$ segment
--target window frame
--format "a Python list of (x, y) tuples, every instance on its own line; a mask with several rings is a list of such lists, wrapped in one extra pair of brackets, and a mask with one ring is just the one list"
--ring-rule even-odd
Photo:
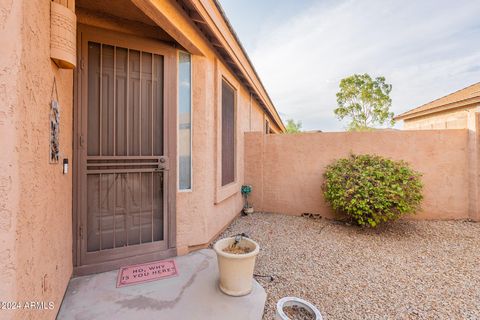
[[(221, 179), (220, 183), (221, 187), (226, 187), (236, 182), (237, 180), (237, 147), (237, 141), (238, 137), (237, 130), (237, 98), (238, 94), (236, 88), (230, 84), (228, 80), (222, 77), (221, 82), (221, 98), (220, 103), (221, 107), (220, 122), (221, 122), (220, 131), (221, 143), (220, 154), (221, 164), (220, 162), (221, 170)], [(233, 181), (223, 184), (223, 147), (224, 149), (223, 142), (224, 129), (223, 126), (223, 86), (224, 82), (232, 91), (233, 97), (233, 144), (234, 142), (233, 151)]]
[[(177, 192), (193, 192), (193, 139), (194, 136), (193, 131), (194, 131), (193, 124), (193, 55), (186, 51), (182, 50), (178, 50), (177, 57), (177, 118), (177, 158)], [(190, 188), (181, 189), (180, 184), (180, 89), (180, 54), (188, 54), (190, 57), (190, 122), (190, 182)]]
[[(239, 192), (240, 188), (239, 179), (239, 144), (240, 132), (239, 117), (238, 117), (240, 86), (238, 82), (232, 74), (217, 60), (216, 69), (215, 85), (216, 91), (216, 157), (215, 155), (216, 181), (215, 204), (219, 203)], [(222, 187), (222, 84), (224, 80), (234, 91), (234, 144), (234, 181)]]

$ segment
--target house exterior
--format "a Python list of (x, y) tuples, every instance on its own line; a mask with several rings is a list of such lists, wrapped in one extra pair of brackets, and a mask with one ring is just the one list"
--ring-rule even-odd
[(394, 120), (404, 120), (404, 130), (454, 129), (461, 129), (474, 128), (475, 120), (475, 113), (480, 111), (480, 82), (479, 82), (440, 98), (396, 116)]
[(0, 271), (0, 297), (2, 301), (35, 301), (52, 302), (54, 307), (38, 312), (30, 310), (2, 311), (2, 317), (17, 319), (54, 319), (69, 280), (73, 276), (112, 270), (121, 266), (184, 254), (207, 245), (243, 209), (240, 188), (244, 181), (244, 132), (283, 133), (285, 128), (266, 91), (220, 6), (216, 0), (31, 0), (0, 3), (0, 102)]

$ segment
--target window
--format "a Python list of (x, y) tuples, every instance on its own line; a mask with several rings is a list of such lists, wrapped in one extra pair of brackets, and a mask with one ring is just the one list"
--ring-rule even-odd
[(192, 169), (192, 149), (191, 145), (192, 137), (191, 122), (192, 124), (191, 101), (191, 56), (185, 52), (179, 52), (179, 81), (178, 79), (179, 87), (178, 91), (179, 93), (178, 102), (179, 110), (178, 114), (179, 124), (179, 139), (178, 143), (179, 153), (179, 190), (190, 190), (192, 186), (191, 167)]
[(222, 187), (235, 181), (235, 108), (235, 90), (224, 80), (222, 80), (222, 127), (222, 153), (221, 170), (222, 176)]

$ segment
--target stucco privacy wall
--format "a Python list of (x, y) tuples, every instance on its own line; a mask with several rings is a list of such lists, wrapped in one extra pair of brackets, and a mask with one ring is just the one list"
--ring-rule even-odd
[[(246, 166), (245, 183), (253, 185), (252, 200), (256, 211), (275, 212), (296, 215), (306, 212), (317, 213), (332, 218), (334, 214), (324, 200), (321, 189), (325, 167), (337, 158), (347, 157), (350, 153), (361, 154), (376, 154), (398, 160), (402, 159), (408, 162), (417, 170), (423, 173), (424, 191), (424, 198), (422, 211), (414, 217), (418, 219), (448, 219), (471, 218), (478, 219), (478, 212), (473, 212), (468, 204), (477, 201), (475, 197), (469, 197), (470, 178), (469, 173), (471, 163), (469, 159), (468, 130), (434, 130), (430, 131), (385, 131), (361, 133), (312, 133), (285, 135), (263, 135), (259, 133), (246, 133), (245, 152)], [(475, 176), (478, 184), (478, 172)]]
[[(72, 271), (72, 235), (71, 231), (72, 211), (72, 184), (71, 173), (62, 175), (62, 164), (49, 164), (49, 109), (54, 75), (56, 79), (61, 109), (60, 140), (60, 156), (72, 159), (72, 113), (73, 71), (60, 70), (50, 61), (50, 1), (38, 0), (20, 1), (0, 1), (0, 64), (0, 137), (1, 141), (0, 164), (0, 301), (53, 301), (55, 306), (53, 310), (43, 310), (1, 311), (1, 319), (53, 319), (56, 314)], [(69, 1), (69, 6), (74, 6), (74, 1)]]

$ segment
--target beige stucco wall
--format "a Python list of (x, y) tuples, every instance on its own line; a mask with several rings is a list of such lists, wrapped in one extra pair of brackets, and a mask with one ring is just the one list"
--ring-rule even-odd
[(1, 243), (0, 254), (0, 301), (24, 301), (54, 302), (54, 309), (45, 311), (31, 310), (1, 312), (2, 319), (53, 319), (56, 314), (72, 271), (72, 234), (71, 230), (72, 212), (72, 174), (63, 175), (61, 164), (49, 164), (49, 107), (54, 75), (57, 83), (61, 110), (60, 140), (61, 156), (72, 159), (72, 118), (73, 72), (68, 70), (60, 70), (50, 61), (50, 1), (33, 0), (29, 1), (1, 1), (0, 6), (0, 37), (2, 41), (0, 48), (0, 134), (2, 151), (0, 155), (0, 239)]
[[(177, 250), (179, 254), (184, 254), (198, 246), (206, 245), (217, 234), (241, 211), (243, 204), (240, 189), (244, 179), (244, 132), (262, 130), (267, 117), (273, 125), (273, 122), (265, 113), (258, 103), (241, 84), (231, 71), (219, 57), (214, 49), (199, 32), (197, 28), (173, 2), (167, 1), (154, 2), (155, 7), (161, 12), (162, 18), (156, 21), (165, 31), (176, 30), (170, 35), (182, 44), (188, 38), (188, 46), (194, 47), (196, 52), (192, 55), (192, 190), (176, 190), (176, 238)], [(221, 83), (223, 77), (236, 89), (236, 176), (235, 183), (225, 187), (220, 187), (221, 123)], [(207, 1), (202, 1), (208, 10), (214, 10)], [(91, 23), (88, 16), (82, 17), (82, 23)], [(118, 26), (103, 24), (103, 27), (113, 27), (115, 31)]]
[(444, 129), (463, 129), (471, 127), (472, 123), (472, 119), (474, 119), (476, 112), (480, 111), (480, 106), (473, 106), (430, 114), (423, 116), (404, 120), (403, 130), (421, 130)]
[(265, 115), (256, 101), (253, 101), (252, 107), (251, 120), (251, 124), (250, 131), (252, 131), (257, 132), (255, 131), (263, 132), (264, 130), (265, 119), (266, 117)]
[[(244, 204), (239, 190), (244, 181), (244, 132), (262, 130), (266, 115), (257, 102), (235, 77), (227, 66), (218, 58), (217, 54), (211, 46), (202, 36), (198, 37), (198, 31), (191, 21), (187, 19), (183, 13), (176, 10), (167, 2), (156, 3), (171, 24), (177, 29), (182, 31), (182, 35), (203, 53), (192, 56), (192, 189), (187, 191), (177, 191), (176, 204), (177, 233), (176, 237), (178, 253), (183, 254), (200, 245), (205, 245), (229, 223), (241, 210)], [(221, 122), (221, 83), (223, 77), (237, 90), (236, 103), (236, 168), (236, 178), (234, 183), (226, 187), (220, 187)]]
[[(50, 29), (50, 1), (34, 0), (30, 1), (0, 1), (0, 36), (3, 41), (0, 47), (0, 134), (2, 151), (0, 159), (0, 301), (25, 301), (54, 302), (54, 309), (45, 311), (30, 311), (2, 312), (0, 317), (8, 319), (54, 319), (72, 272), (72, 208), (73, 70), (59, 70), (49, 57)], [(180, 254), (187, 252), (189, 247), (206, 244), (240, 212), (243, 202), (239, 191), (244, 179), (244, 131), (261, 130), (266, 116), (258, 104), (218, 58), (213, 50), (183, 13), (173, 10), (166, 10), (165, 17), (172, 23), (180, 26), (184, 33), (203, 52), (192, 56), (193, 98), (193, 187), (191, 191), (170, 190), (176, 193), (177, 245)], [(223, 76), (237, 88), (237, 140), (236, 151), (237, 171), (235, 184), (224, 188), (219, 187), (220, 142), (220, 85)], [(61, 164), (49, 164), (48, 158), (49, 140), (49, 106), (54, 75), (57, 83), (61, 110), (60, 143), (62, 156), (70, 159), (70, 172), (64, 176)], [(68, 1), (69, 6), (74, 7), (73, 1)]]
[[(0, 48), (0, 81), (0, 144), (2, 151), (0, 155), (0, 281), (0, 301), (15, 300), (17, 292), (15, 277), (17, 255), (15, 241), (15, 232), (17, 228), (17, 218), (20, 202), (20, 186), (18, 178), (19, 173), (18, 162), (18, 154), (15, 150), (17, 141), (16, 134), (16, 125), (19, 114), (15, 111), (19, 105), (19, 96), (17, 92), (17, 86), (20, 81), (18, 74), (21, 68), (20, 59), (22, 52), (22, 41), (2, 41)], [(12, 36), (21, 35), (22, 24), (20, 19), (22, 12), (22, 2), (0, 3), (0, 12), (4, 13), (0, 18), (0, 39), (8, 39)]]
[(480, 178), (480, 170), (479, 166), (480, 162), (480, 150), (478, 147), (479, 143), (480, 127), (478, 120), (480, 112), (480, 104), (473, 104), (468, 106), (429, 114), (404, 120), (403, 130), (420, 130), (443, 129), (468, 129), (468, 187), (467, 191), (469, 199), (469, 207), (470, 217), (480, 219), (480, 188), (479, 184)]
[[(177, 246), (180, 254), (186, 253), (189, 247), (207, 244), (217, 234), (241, 211), (243, 205), (240, 188), (243, 183), (244, 171), (244, 133), (253, 130), (261, 130), (265, 116), (263, 111), (220, 60), (217, 60), (213, 52), (209, 52), (209, 48), (205, 47), (206, 57), (192, 56), (192, 84), (193, 88), (192, 103), (193, 118), (192, 129), (193, 134), (192, 149), (192, 191), (178, 191), (177, 196)], [(236, 118), (237, 130), (236, 160), (237, 170), (236, 182), (227, 188), (219, 187), (220, 159), (221, 150), (219, 141), (221, 137), (220, 126), (220, 88), (222, 77), (226, 78), (237, 90)]]
[(245, 153), (246, 164), (245, 183), (253, 185), (252, 201), (257, 211), (276, 212), (297, 215), (305, 212), (318, 213), (327, 217), (333, 217), (333, 212), (325, 202), (321, 190), (324, 168), (335, 159), (347, 156), (351, 153), (361, 154), (366, 153), (376, 154), (399, 160), (404, 159), (423, 174), (424, 190), (424, 198), (422, 211), (414, 217), (418, 219), (443, 219), (478, 218), (478, 212), (470, 212), (470, 203), (477, 200), (469, 196), (469, 136), (467, 130), (457, 130), (407, 131), (385, 131), (361, 133), (350, 132), (338, 133), (311, 133), (287, 135), (262, 135), (258, 133), (246, 133)]

